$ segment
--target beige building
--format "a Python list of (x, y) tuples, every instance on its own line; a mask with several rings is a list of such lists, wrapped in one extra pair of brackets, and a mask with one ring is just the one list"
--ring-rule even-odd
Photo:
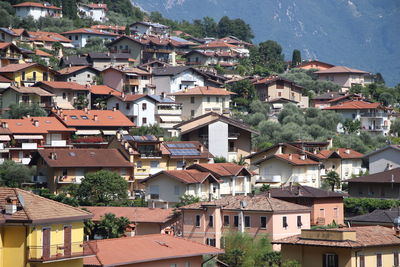
[(101, 73), (103, 80), (104, 85), (106, 85), (120, 92), (124, 92), (128, 94), (154, 94), (154, 88), (151, 84), (151, 75), (148, 71), (141, 69), (137, 68), (133, 68), (122, 66), (118, 66), (116, 67), (111, 67), (104, 70)]
[(236, 94), (231, 92), (230, 92), (225, 89), (206, 86), (207, 87), (198, 87), (200, 86), (184, 90), (170, 95), (175, 97), (175, 101), (182, 104), (182, 120), (186, 120), (203, 115), (209, 112), (213, 112), (221, 114), (230, 114), (230, 109), (231, 95)]

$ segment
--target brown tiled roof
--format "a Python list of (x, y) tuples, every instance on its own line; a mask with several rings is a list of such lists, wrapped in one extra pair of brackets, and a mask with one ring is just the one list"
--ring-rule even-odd
[(341, 103), (340, 104), (324, 108), (324, 110), (349, 110), (368, 109), (383, 109), (384, 107), (379, 103), (372, 103), (363, 101), (359, 101), (356, 100), (352, 101), (348, 101)]
[(7, 78), (1, 75), (0, 76), (0, 83), (12, 83), (10, 82), (12, 81)]
[(316, 161), (311, 159), (307, 156), (306, 157), (304, 160), (302, 159), (300, 154), (277, 154), (273, 155), (263, 159), (261, 160), (264, 161), (273, 158), (280, 159), (286, 161), (290, 164), (295, 165), (300, 165), (298, 166), (305, 165), (319, 165), (319, 162)]
[(11, 89), (19, 93), (24, 94), (35, 94), (39, 96), (53, 96), (55, 95), (39, 87), (33, 87), (35, 86), (29, 87), (22, 87), (10, 86), (9, 89)]
[[(275, 198), (268, 197), (264, 195), (247, 196), (241, 195), (234, 196), (227, 196), (218, 200), (203, 202), (193, 203), (180, 208), (183, 209), (200, 209), (206, 206), (220, 206), (224, 210), (239, 210), (241, 209), (245, 211), (262, 211), (277, 212), (310, 211), (310, 208), (302, 205), (296, 204)], [(241, 204), (244, 200), (248, 206), (241, 208)]]
[(86, 4), (86, 6), (90, 7), (88, 8), (97, 9), (106, 9), (107, 11), (107, 4), (97, 3), (89, 3), (91, 4)]
[(106, 85), (91, 85), (89, 89), (92, 94), (104, 95), (108, 95), (121, 96), (122, 93)]
[(350, 183), (390, 183), (388, 184), (395, 183), (400, 183), (400, 168), (396, 168), (394, 169), (385, 171), (368, 175), (353, 178), (346, 180)]
[(228, 176), (236, 176), (240, 174), (241, 173), (245, 175), (251, 175), (251, 173), (243, 166), (233, 163), (204, 163), (202, 164), (196, 164), (192, 165), (187, 169), (197, 169), (201, 171), (205, 171), (210, 172), (216, 177), (218, 178)]
[(150, 176), (147, 178), (142, 180), (142, 182), (146, 182), (151, 179), (155, 178), (161, 175), (165, 175), (171, 177), (180, 181), (186, 184), (193, 184), (202, 183), (207, 179), (209, 178), (218, 181), (211, 173), (199, 171), (199, 170), (192, 169), (190, 170), (174, 170), (162, 171)]
[(117, 67), (110, 67), (102, 71), (104, 72), (110, 69), (120, 71), (118, 72), (128, 73), (132, 73), (142, 75), (149, 75), (151, 74), (147, 71), (136, 67), (130, 67), (121, 66)]
[(138, 264), (143, 262), (148, 264), (152, 262), (174, 259), (207, 255), (213, 255), (222, 254), (223, 250), (185, 239), (169, 235), (155, 234), (148, 235), (145, 235), (130, 237), (89, 241), (89, 245), (97, 249), (96, 257), (92, 257), (84, 258), (84, 266), (118, 266)]
[[(47, 164), (50, 167), (56, 168), (61, 167), (132, 167), (132, 164), (122, 156), (122, 154), (116, 149), (59, 149), (55, 150), (53, 149), (44, 149), (42, 150), (38, 150), (39, 154)], [(54, 159), (51, 158), (51, 153), (56, 153), (56, 158)]]
[(219, 48), (237, 48), (237, 46), (223, 41), (214, 41), (194, 47), (194, 49), (202, 49)]
[(337, 157), (344, 159), (360, 159), (364, 157), (364, 154), (358, 152), (354, 150), (347, 148), (339, 148), (335, 150), (322, 150), (317, 153), (318, 154), (313, 154), (317, 157), (321, 159), (325, 159), (329, 158), (333, 155), (335, 155)]
[(10, 64), (6, 66), (0, 68), (0, 73), (6, 73), (19, 71), (24, 69), (38, 65), (40, 64), (34, 63), (24, 63), (22, 64)]
[(344, 66), (335, 66), (333, 67), (325, 70), (321, 70), (314, 73), (318, 74), (322, 74), (327, 73), (329, 74), (334, 73), (347, 73), (364, 74), (368, 74), (368, 72), (360, 70), (354, 69)]
[[(66, 110), (58, 111), (54, 110), (52, 114), (58, 118), (61, 121), (68, 127), (122, 127), (126, 128), (135, 126), (133, 122), (128, 119), (123, 113), (118, 110), (89, 110), (86, 113), (85, 110)], [(97, 116), (97, 120), (95, 120), (95, 115)], [(71, 118), (73, 117), (76, 118), (76, 119)]]
[(46, 52), (39, 49), (37, 49), (36, 48), (35, 53), (37, 56), (46, 57), (52, 57), (52, 55)]
[(385, 210), (377, 209), (369, 213), (361, 215), (348, 218), (345, 220), (347, 221), (354, 224), (362, 224), (377, 225), (381, 225), (383, 224), (392, 226), (394, 225), (394, 221), (400, 214), (400, 209), (399, 207), (395, 208), (396, 207), (389, 209)]
[(8, 47), (13, 44), (9, 42), (0, 42), (0, 49), (3, 49)]
[(126, 27), (126, 26), (109, 25), (92, 25), (91, 28), (94, 29), (104, 30), (121, 31), (125, 31)]
[(69, 34), (84, 34), (101, 35), (114, 36), (118, 36), (118, 34), (101, 30), (90, 28), (79, 28), (81, 29), (70, 30), (72, 31), (63, 32), (62, 35)]
[(381, 226), (364, 226), (362, 227), (356, 227), (318, 230), (323, 234), (324, 232), (335, 231), (356, 231), (356, 241), (348, 240), (341, 241), (318, 239), (307, 239), (303, 238), (299, 235), (289, 237), (271, 242), (274, 244), (305, 245), (310, 246), (341, 247), (344, 248), (358, 248), (380, 246), (391, 246), (389, 245), (400, 246), (400, 238), (396, 236), (394, 230), (390, 228)]
[(292, 197), (299, 198), (330, 198), (334, 197), (339, 198), (343, 198), (343, 194), (331, 191), (321, 189), (308, 186), (300, 185), (294, 185), (292, 186), (288, 186), (281, 188), (272, 188), (269, 190), (272, 197), (277, 198), (294, 198)]
[(324, 65), (328, 67), (332, 67), (336, 66), (328, 63), (327, 63), (316, 60), (307, 60), (309, 61), (304, 61), (300, 64), (296, 66), (296, 68), (300, 68), (305, 66), (317, 64)]
[(72, 41), (58, 33), (53, 32), (37, 31), (31, 32), (33, 31), (29, 32), (28, 32), (31, 37), (30, 40), (34, 41), (53, 42), (71, 43)]
[(61, 10), (61, 8), (51, 5), (45, 5), (41, 3), (33, 2), (23, 2), (12, 6), (15, 7), (36, 7), (48, 9), (52, 9)]
[(257, 85), (258, 84), (269, 84), (273, 83), (277, 81), (285, 81), (299, 88), (303, 88), (303, 87), (297, 84), (293, 81), (283, 78), (277, 75), (272, 75), (264, 78), (256, 79), (253, 82), (253, 84)]
[(62, 75), (66, 75), (71, 74), (84, 69), (88, 68), (94, 70), (96, 70), (89, 66), (70, 66), (72, 67), (67, 67), (62, 69), (57, 72)]
[(38, 196), (32, 193), (21, 189), (13, 188), (0, 187), (0, 207), (2, 211), (4, 211), (7, 197), (16, 197), (18, 200), (17, 207), (17, 212), (11, 215), (2, 214), (7, 223), (44, 223), (76, 221), (81, 221), (92, 217), (92, 214), (83, 210), (62, 203)]
[[(77, 131), (73, 128), (68, 128), (63, 125), (59, 120), (53, 117), (35, 117), (25, 118), (27, 117), (20, 119), (0, 119), (0, 122), (7, 122), (8, 128), (12, 134), (46, 134), (52, 132), (72, 132)], [(39, 121), (39, 126), (34, 126), (34, 121)]]
[[(127, 94), (122, 98), (121, 99), (122, 101), (127, 102), (133, 102), (137, 100), (148, 96), (145, 94)], [(154, 101), (153, 99), (150, 100)]]
[(198, 95), (223, 95), (221, 96), (230, 95), (235, 95), (235, 93), (234, 93), (222, 88), (218, 88), (207, 86), (198, 86), (193, 88), (192, 88), (182, 91), (170, 94), (170, 95), (177, 96), (183, 96), (187, 95), (191, 96)]
[(124, 217), (128, 218), (130, 222), (135, 223), (165, 223), (174, 218), (175, 218), (174, 209), (151, 208), (143, 207), (110, 207), (88, 206), (81, 207), (86, 209), (94, 215), (92, 221), (100, 221), (102, 216), (103, 216), (107, 213), (111, 213), (116, 215), (118, 217)]
[(71, 90), (88, 91), (89, 89), (89, 88), (83, 85), (73, 82), (54, 81), (42, 81), (37, 83), (34, 85), (40, 87), (44, 85), (46, 87), (48, 87), (54, 89), (67, 89)]

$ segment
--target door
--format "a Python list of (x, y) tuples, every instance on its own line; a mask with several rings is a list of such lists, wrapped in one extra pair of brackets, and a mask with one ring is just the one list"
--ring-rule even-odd
[(64, 226), (64, 256), (71, 256), (71, 226)]
[(42, 257), (44, 260), (48, 260), (50, 257), (50, 228), (43, 228), (43, 253)]

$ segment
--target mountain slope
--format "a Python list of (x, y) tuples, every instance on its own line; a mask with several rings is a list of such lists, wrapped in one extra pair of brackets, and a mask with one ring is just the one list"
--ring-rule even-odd
[(166, 17), (178, 20), (190, 20), (207, 16), (213, 17), (217, 20), (224, 15), (234, 18), (241, 18), (251, 25), (256, 37), (253, 42), (259, 42), (270, 39), (278, 41), (283, 47), (288, 60), (293, 49), (301, 49), (303, 58), (314, 58), (335, 64), (348, 66), (374, 72), (381, 72), (389, 85), (400, 83), (400, 50), (398, 46), (400, 42), (400, 1), (396, 0), (334, 0), (301, 0), (197, 0), (136, 0), (132, 2), (147, 11), (159, 11)]

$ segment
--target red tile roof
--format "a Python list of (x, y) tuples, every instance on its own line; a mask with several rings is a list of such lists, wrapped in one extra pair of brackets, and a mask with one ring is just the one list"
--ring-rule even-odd
[(30, 40), (35, 41), (52, 42), (56, 42), (71, 43), (72, 41), (58, 33), (52, 32), (38, 31), (34, 31), (36, 32), (28, 32), (31, 37)]
[(340, 104), (324, 108), (324, 110), (349, 110), (368, 109), (383, 109), (384, 107), (379, 103), (373, 103), (362, 101), (354, 100), (352, 101), (348, 101), (341, 103)]
[(65, 89), (74, 90), (85, 91), (89, 91), (89, 88), (83, 85), (73, 82), (54, 81), (43, 81), (36, 83), (36, 86), (43, 87), (48, 87), (54, 89)]
[(334, 67), (324, 70), (317, 71), (314, 73), (318, 74), (322, 74), (343, 73), (347, 73), (364, 74), (368, 74), (368, 72), (360, 70), (354, 69), (348, 67), (342, 66), (334, 66)]
[[(127, 118), (123, 113), (118, 110), (88, 110), (86, 113), (85, 110), (54, 110), (52, 114), (58, 118), (61, 121), (68, 127), (117, 127), (121, 128), (134, 127), (134, 123)], [(96, 114), (96, 119), (94, 118)]]
[(148, 235), (145, 235), (112, 239), (89, 241), (89, 245), (97, 249), (96, 257), (92, 257), (84, 258), (84, 266), (119, 266), (143, 263), (159, 262), (165, 260), (199, 256), (200, 258), (204, 255), (213, 255), (222, 254), (223, 250), (185, 239), (169, 235), (155, 234)]
[(126, 26), (109, 25), (92, 25), (91, 28), (93, 29), (104, 30), (121, 31), (125, 31), (126, 27)]
[(193, 88), (192, 88), (184, 90), (184, 91), (177, 92), (169, 95), (176, 96), (183, 96), (187, 95), (191, 96), (198, 95), (223, 95), (221, 96), (230, 95), (235, 95), (235, 93), (228, 91), (227, 90), (222, 88), (218, 88), (207, 86), (198, 86)]
[(237, 48), (237, 46), (235, 45), (230, 44), (226, 42), (220, 41), (213, 41), (208, 43), (194, 47), (194, 49), (202, 49), (219, 48)]
[(13, 44), (9, 42), (0, 42), (0, 49), (3, 49), (8, 47)]
[(271, 158), (275, 158), (279, 159), (284, 160), (293, 165), (319, 165), (319, 162), (313, 160), (306, 156), (306, 158), (305, 159), (301, 159), (301, 155), (299, 154), (276, 154), (267, 158), (267, 159)]
[(12, 6), (15, 7), (37, 7), (41, 8), (52, 9), (61, 10), (61, 8), (51, 5), (45, 5), (41, 3), (33, 2), (23, 2)]
[(11, 83), (12, 81), (5, 77), (1, 75), (0, 76), (0, 83)]
[[(45, 134), (53, 132), (72, 132), (77, 131), (73, 128), (68, 128), (63, 125), (57, 118), (53, 117), (32, 117), (28, 118), (27, 117), (20, 119), (0, 119), (0, 122), (5, 122), (8, 124), (8, 128), (12, 134)], [(38, 121), (38, 126), (35, 126), (35, 121)]]
[(141, 182), (145, 182), (149, 180), (160, 176), (161, 175), (165, 175), (171, 177), (180, 181), (186, 184), (193, 184), (202, 183), (207, 179), (209, 178), (218, 181), (211, 173), (199, 171), (199, 170), (192, 169), (190, 170), (174, 170), (162, 171), (153, 175), (150, 176)]
[(187, 169), (196, 169), (207, 172), (211, 172), (215, 177), (220, 178), (218, 177), (232, 176), (236, 176), (240, 174), (241, 173), (245, 175), (251, 175), (251, 173), (243, 166), (233, 163), (204, 163), (202, 164), (196, 164), (192, 165)]
[(86, 6), (90, 7), (88, 8), (97, 9), (103, 9), (107, 10), (107, 4), (97, 3), (89, 3), (91, 4), (86, 4)]
[(58, 71), (58, 73), (62, 75), (66, 75), (71, 74), (84, 69), (88, 68), (93, 69), (89, 66), (72, 66), (70, 67), (66, 67)]
[(124, 217), (128, 218), (131, 223), (165, 223), (170, 220), (175, 218), (174, 209), (151, 208), (143, 207), (110, 207), (88, 206), (81, 207), (86, 209), (94, 215), (92, 221), (100, 221), (102, 216), (103, 216), (107, 213), (111, 213), (116, 215), (118, 217)]
[(35, 53), (37, 56), (46, 57), (52, 57), (52, 55), (46, 52), (39, 49), (37, 49), (36, 48)]
[(358, 152), (354, 150), (346, 148), (339, 148), (335, 150), (323, 150), (319, 151), (319, 153), (313, 155), (321, 159), (325, 159), (329, 158), (333, 155), (337, 156), (343, 159), (355, 159), (359, 158), (360, 159), (364, 157), (364, 154)]
[(22, 64), (10, 64), (4, 67), (0, 68), (0, 73), (9, 73), (18, 71), (26, 69), (30, 67), (36, 66), (40, 66), (44, 68), (48, 68), (46, 67), (36, 63), (24, 63)]
[(79, 28), (81, 29), (77, 29), (61, 33), (64, 35), (67, 34), (86, 34), (101, 35), (114, 36), (118, 36), (118, 34), (101, 30), (90, 28)]
[(121, 96), (122, 93), (106, 85), (93, 85), (89, 87), (89, 89), (92, 94), (105, 95), (110, 95)]

